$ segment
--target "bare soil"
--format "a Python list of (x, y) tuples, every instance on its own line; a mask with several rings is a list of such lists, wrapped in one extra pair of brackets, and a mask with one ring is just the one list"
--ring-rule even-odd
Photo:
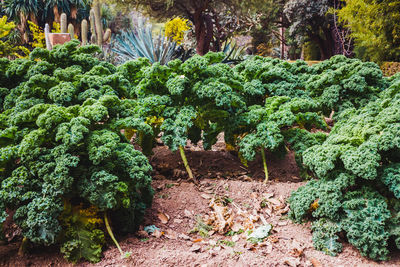
[[(134, 235), (118, 238), (123, 251), (131, 254), (127, 257), (121, 257), (116, 247), (109, 241), (102, 261), (96, 264), (78, 263), (77, 266), (249, 266), (396, 266), (400, 266), (400, 253), (393, 253), (390, 262), (374, 262), (365, 258), (351, 245), (344, 243), (343, 252), (336, 257), (329, 256), (313, 248), (310, 224), (294, 224), (287, 217), (288, 206), (285, 202), (291, 192), (304, 184), (300, 180), (293, 154), (288, 154), (283, 160), (268, 154), (268, 165), (271, 179), (266, 185), (262, 181), (264, 176), (259, 158), (249, 164), (249, 168), (244, 167), (236, 157), (226, 150), (223, 143), (219, 142), (211, 151), (202, 151), (201, 146), (187, 145), (187, 156), (196, 176), (199, 180), (199, 185), (186, 182), (186, 174), (178, 154), (170, 152), (164, 145), (157, 147), (151, 161), (154, 168), (153, 186), (156, 191), (152, 208), (146, 214), (143, 226), (154, 225), (160, 229), (151, 235), (142, 230)], [(21, 257), (17, 256), (20, 241), (15, 241), (8, 244), (0, 244), (0, 266), (73, 266), (64, 260), (56, 247), (38, 248)], [(214, 229), (207, 229), (208, 236), (202, 236), (195, 230), (200, 219), (205, 222), (217, 214), (209, 204), (214, 201), (224, 210), (223, 219), (232, 219), (224, 233), (219, 233), (217, 228), (221, 225), (220, 221), (213, 221)], [(251, 227), (255, 229), (266, 223), (273, 225), (270, 235), (264, 242), (254, 245), (247, 240), (247, 232)], [(246, 231), (229, 236), (225, 233), (239, 226), (243, 227)]]

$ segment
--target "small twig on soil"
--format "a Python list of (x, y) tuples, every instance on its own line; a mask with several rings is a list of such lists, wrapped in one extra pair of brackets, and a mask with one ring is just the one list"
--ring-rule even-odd
[(268, 225), (268, 223), (265, 218), (262, 214), (258, 215), (260, 216), (260, 218), (264, 225)]
[(113, 241), (117, 247), (122, 257), (123, 255), (124, 257), (124, 254), (119, 244), (115, 238), (111, 228), (109, 224), (109, 222), (107, 212), (104, 212), (104, 219), (106, 228), (108, 233)]
[(230, 203), (236, 208), (238, 209), (238, 213), (241, 214), (243, 214), (244, 213), (241, 208), (234, 203), (235, 202)]
[(248, 169), (240, 165), (238, 166), (247, 172), (248, 170)]

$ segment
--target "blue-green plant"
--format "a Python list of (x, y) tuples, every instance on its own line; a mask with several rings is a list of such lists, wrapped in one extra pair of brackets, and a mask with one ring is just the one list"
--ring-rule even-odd
[(141, 57), (145, 57), (152, 63), (158, 62), (163, 65), (164, 65), (173, 59), (176, 53), (177, 43), (167, 38), (161, 31), (155, 38), (153, 35), (152, 25), (150, 23), (146, 23), (144, 19), (140, 18), (138, 21), (137, 25), (127, 30), (123, 31), (119, 34), (113, 35), (111, 43), (112, 51), (117, 54), (120, 62), (123, 62)]

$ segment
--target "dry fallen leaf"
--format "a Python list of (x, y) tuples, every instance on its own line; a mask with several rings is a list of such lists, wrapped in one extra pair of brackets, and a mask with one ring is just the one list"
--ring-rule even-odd
[(241, 229), (243, 229), (243, 226), (239, 223), (235, 222), (232, 226), (231, 229), (232, 231), (237, 232)]
[(272, 209), (269, 205), (267, 206), (269, 207), (265, 208), (265, 212), (268, 216), (269, 217), (273, 216), (272, 215)]
[(288, 221), (282, 221), (277, 223), (279, 224), (277, 225), (282, 226), (286, 226), (288, 223)]
[(285, 258), (284, 260), (284, 264), (285, 264), (292, 267), (298, 267), (296, 266), (300, 265), (300, 259), (298, 258)]
[(165, 235), (167, 238), (176, 240), (178, 237), (178, 233), (170, 229), (168, 229), (165, 234)]
[(220, 251), (221, 249), (221, 247), (219, 246), (215, 247), (212, 249), (215, 251)]
[(261, 218), (257, 215), (249, 215), (249, 217), (250, 221), (254, 223), (255, 222), (256, 222)]
[(233, 243), (234, 242), (237, 242), (239, 240), (239, 236), (238, 235), (234, 235), (232, 238)]
[(160, 238), (163, 234), (164, 236), (164, 232), (158, 231), (160, 230), (156, 230), (152, 233), (152, 237), (153, 236), (157, 238)]
[(268, 199), (266, 200), (274, 205), (279, 206), (281, 205), (281, 202), (278, 200), (274, 198), (270, 198)]
[(265, 250), (262, 252), (265, 254), (270, 254), (272, 251), (273, 247), (271, 243), (267, 241), (263, 241), (265, 242), (259, 243), (260, 248), (261, 247), (265, 247)]
[(261, 213), (259, 216), (261, 220), (264, 225), (267, 225), (268, 223), (265, 218)]
[(188, 217), (192, 217), (193, 214), (188, 210), (186, 208), (184, 211), (185, 216)]
[(285, 214), (289, 211), (290, 207), (287, 205), (286, 207), (278, 211), (277, 214), (281, 214), (279, 215)]
[(179, 219), (174, 219), (173, 222), (177, 224), (179, 224), (183, 222), (183, 220)]
[(210, 215), (206, 222), (208, 225), (212, 225), (214, 230), (221, 234), (225, 234), (226, 232), (230, 230), (230, 229), (233, 224), (233, 219), (232, 211), (227, 208), (220, 203), (215, 201), (213, 198), (210, 202), (210, 206), (213, 210)]
[(304, 248), (298, 241), (294, 240), (293, 240), (291, 245), (291, 249), (290, 254), (295, 257), (301, 257), (303, 253)]
[(268, 254), (270, 254), (271, 253), (273, 248), (272, 244), (269, 244), (266, 249), (265, 253)]
[(311, 258), (309, 259), (310, 261), (314, 267), (322, 267), (322, 264), (315, 258)]
[(252, 191), (251, 196), (253, 199), (257, 199), (258, 197), (257, 193), (253, 192)]
[(197, 243), (203, 241), (203, 239), (202, 238), (198, 238), (191, 241), (194, 243)]
[(268, 239), (269, 242), (274, 243), (278, 242), (279, 240), (280, 239), (276, 236), (269, 236)]
[(262, 209), (261, 206), (261, 201), (258, 201), (256, 199), (253, 205), (255, 210), (258, 212)]
[(214, 246), (218, 243), (216, 241), (211, 239), (211, 240), (208, 241), (208, 244), (212, 246)]
[(200, 195), (202, 196), (201, 197), (205, 199), (209, 199), (213, 198), (209, 195), (204, 193)]
[(167, 214), (160, 212), (158, 213), (158, 217), (163, 224), (164, 224), (168, 223), (169, 219), (169, 216)]
[(185, 234), (181, 233), (181, 235), (180, 233), (178, 237), (185, 240), (190, 240), (190, 236), (189, 236)]
[(274, 193), (264, 193), (263, 196), (263, 198), (268, 199), (274, 196)]
[(191, 252), (200, 252), (201, 248), (201, 246), (200, 245), (196, 245), (194, 244), (190, 249)]
[(149, 236), (149, 235), (146, 231), (142, 230), (141, 230), (137, 232), (136, 235), (141, 238), (145, 238)]

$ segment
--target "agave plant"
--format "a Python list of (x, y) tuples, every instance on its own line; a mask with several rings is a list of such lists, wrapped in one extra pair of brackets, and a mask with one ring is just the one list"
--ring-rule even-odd
[(226, 41), (222, 44), (221, 51), (222, 52), (224, 52), (226, 56), (224, 60), (222, 61), (225, 63), (236, 63), (245, 59), (246, 57), (246, 48), (248, 47), (241, 46), (243, 47), (238, 46), (236, 42), (231, 39)]
[(138, 20), (136, 28), (131, 27), (131, 28), (118, 34), (113, 36), (111, 42), (112, 51), (117, 54), (120, 63), (125, 62), (125, 61), (142, 57), (148, 58), (152, 63), (157, 62), (164, 65), (174, 58), (176, 53), (177, 45), (176, 43), (168, 38), (160, 31), (159, 35), (154, 38), (152, 32), (152, 26), (150, 23), (146, 23), (144, 19), (140, 18)]

